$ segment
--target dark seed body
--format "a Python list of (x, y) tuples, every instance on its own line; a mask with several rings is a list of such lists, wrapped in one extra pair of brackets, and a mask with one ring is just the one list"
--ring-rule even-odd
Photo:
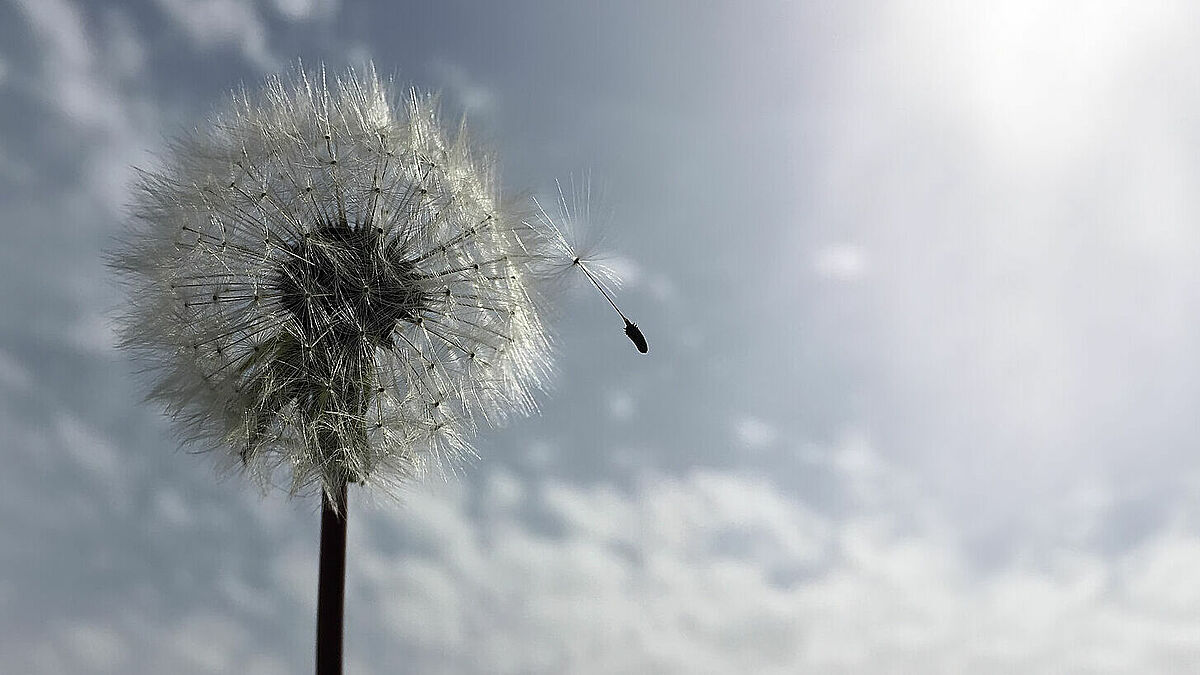
[(637, 325), (631, 322), (626, 319), (625, 324), (625, 333), (634, 344), (640, 353), (648, 353), (648, 344), (643, 334)]

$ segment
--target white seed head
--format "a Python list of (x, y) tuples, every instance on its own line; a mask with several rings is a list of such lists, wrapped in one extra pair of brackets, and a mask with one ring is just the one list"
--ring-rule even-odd
[(500, 202), (491, 160), (472, 151), (462, 130), (451, 138), (439, 124), (434, 98), (409, 90), (401, 102), (371, 69), (327, 82), (324, 72), (269, 79), (262, 93), (236, 95), (222, 114), (172, 145), (159, 171), (143, 173), (134, 193), (134, 220), (112, 258), (131, 289), (123, 323), (123, 344), (145, 358), (155, 383), (151, 394), (185, 430), (187, 440), (228, 450), (225, 456), (268, 484), (277, 467), (290, 471), (292, 493), (317, 486), (333, 494), (349, 481), (390, 485), (473, 452), (469, 444), (477, 429), (536, 409), (535, 396), (550, 374), (550, 344), (536, 287), (548, 260), (562, 257), (561, 236), (507, 213)]

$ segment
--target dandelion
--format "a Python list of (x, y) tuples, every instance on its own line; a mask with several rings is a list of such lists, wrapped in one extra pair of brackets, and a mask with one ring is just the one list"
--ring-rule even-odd
[(389, 487), (472, 454), (470, 440), (480, 429), (532, 411), (551, 370), (551, 349), (538, 282), (565, 256), (613, 300), (547, 217), (524, 221), (504, 208), (490, 158), (473, 151), (464, 132), (448, 135), (439, 124), (435, 99), (411, 90), (399, 98), (371, 69), (327, 82), (325, 72), (270, 78), (261, 94), (238, 93), (222, 114), (169, 147), (160, 170), (142, 173), (133, 198), (134, 219), (112, 259), (130, 288), (122, 344), (138, 353), (155, 379), (149, 398), (162, 403), (190, 442), (222, 450), (225, 461), (268, 485), (284, 473), (291, 494), (320, 490), (323, 504), (317, 657), (319, 672), (340, 672), (347, 483)]

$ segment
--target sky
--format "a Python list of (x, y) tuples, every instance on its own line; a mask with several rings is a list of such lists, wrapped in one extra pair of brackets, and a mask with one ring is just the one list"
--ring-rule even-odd
[(233, 90), (295, 67), (374, 65), (399, 83), (442, 92), (443, 110), (498, 154), (505, 191), (553, 197), (556, 183), (591, 186), (590, 212), (624, 281), (617, 300), (649, 337), (650, 355), (636, 354), (604, 301), (585, 287), (568, 293), (556, 324), (559, 374), (538, 415), (480, 435), (477, 458), (456, 472), (410, 485), (400, 499), (350, 491), (345, 663), (349, 673), (1150, 673), (1200, 670), (1200, 357), (1200, 25), (1200, 8), (1190, 2), (610, 2), (402, 3), (331, 0), (0, 1), (0, 601), (0, 659), (17, 673), (293, 673), (311, 669), (320, 506), (216, 471), (211, 457), (182, 451), (161, 411), (143, 402), (136, 362), (115, 348), (111, 317), (123, 300), (102, 256), (127, 221), (134, 167), (152, 168), (169, 139), (203, 122)]

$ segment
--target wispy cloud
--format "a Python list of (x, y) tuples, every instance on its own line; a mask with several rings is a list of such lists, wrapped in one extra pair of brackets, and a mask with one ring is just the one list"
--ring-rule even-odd
[(477, 116), (492, 113), (496, 104), (496, 94), (492, 89), (472, 75), (460, 64), (443, 59), (435, 59), (428, 64), (433, 76), (450, 94), (456, 102), (462, 106), (466, 112)]
[[(425, 493), (414, 494), (402, 520), (375, 518), (358, 534), (357, 545), (371, 550), (370, 541), (420, 537), (423, 552), (360, 551), (352, 576), (376, 616), (378, 659), (403, 653), (421, 668), (476, 672), (787, 672), (816, 669), (826, 672), (884, 672), (897, 666), (908, 672), (1108, 672), (1153, 658), (1182, 658), (1200, 646), (1187, 598), (1200, 593), (1200, 567), (1190, 563), (1200, 550), (1200, 536), (1175, 527), (1114, 560), (1094, 552), (1063, 549), (980, 572), (944, 517), (915, 510), (907, 495), (860, 502), (844, 515), (820, 512), (783, 492), (771, 481), (745, 474), (696, 471), (678, 478), (648, 476), (630, 491), (605, 484), (585, 487), (552, 481), (531, 484), (502, 473), (493, 476), (493, 484), (506, 486), (480, 502), (459, 491), (451, 501)], [(830, 454), (847, 480), (864, 480), (869, 472), (881, 486), (900, 478), (877, 460), (866, 462), (860, 440)]]
[(272, 4), (275, 10), (286, 19), (293, 21), (305, 21), (330, 15), (337, 11), (341, 0), (272, 0)]
[[(198, 49), (209, 50), (228, 45), (234, 46), (247, 61), (264, 71), (273, 71), (281, 65), (281, 61), (270, 49), (265, 25), (256, 4), (249, 0), (158, 0), (159, 5), (176, 26), (186, 34)], [(284, 2), (279, 5), (295, 12), (307, 11), (310, 5)]]
[(868, 270), (868, 256), (862, 247), (850, 244), (833, 244), (825, 247), (817, 251), (813, 258), (813, 268), (819, 276), (836, 281), (855, 281), (864, 276)]

